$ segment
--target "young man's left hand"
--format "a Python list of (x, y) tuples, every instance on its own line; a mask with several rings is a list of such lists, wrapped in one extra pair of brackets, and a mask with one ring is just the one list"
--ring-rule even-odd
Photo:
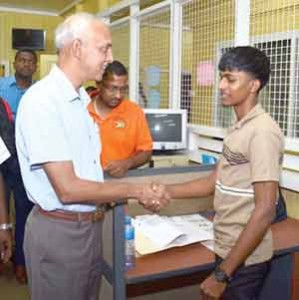
[(204, 300), (216, 299), (220, 299), (220, 298), (223, 293), (225, 289), (227, 284), (226, 283), (218, 282), (213, 275), (210, 275), (200, 286), (201, 291)]

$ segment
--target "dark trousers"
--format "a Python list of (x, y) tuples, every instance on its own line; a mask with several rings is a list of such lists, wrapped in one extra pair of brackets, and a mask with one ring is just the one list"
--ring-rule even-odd
[(21, 175), (18, 161), (16, 155), (8, 159), (4, 164), (2, 168), (3, 176), (5, 181), (6, 187), (6, 196), (8, 203), (12, 192), (15, 203), (16, 222), (15, 229), (15, 246), (14, 261), (16, 265), (25, 265), (25, 260), (24, 256), (23, 247), (25, 224), (28, 216), (34, 204), (28, 199), (24, 186)]
[[(265, 262), (247, 266), (241, 266), (234, 274), (232, 280), (228, 284), (223, 295), (222, 295), (221, 299), (226, 300), (253, 300), (257, 299), (262, 287), (265, 278), (268, 272), (270, 263), (269, 261)], [(223, 260), (219, 257), (216, 257), (216, 264), (220, 264)]]

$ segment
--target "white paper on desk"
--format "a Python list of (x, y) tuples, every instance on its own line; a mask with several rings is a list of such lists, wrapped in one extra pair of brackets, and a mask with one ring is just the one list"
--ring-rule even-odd
[(173, 247), (182, 246), (201, 241), (210, 240), (214, 238), (213, 231), (213, 226), (212, 222), (197, 214), (189, 215), (172, 217), (153, 215), (137, 216), (134, 223), (135, 225), (136, 235), (135, 244), (136, 250), (142, 255), (160, 251)]
[(0, 164), (2, 163), (10, 157), (10, 153), (3, 141), (1, 137), (0, 138)]
[(184, 224), (190, 223), (196, 226), (196, 228), (200, 228), (199, 229), (203, 235), (208, 234), (209, 236), (210, 237), (206, 239), (214, 239), (213, 224), (213, 222), (208, 219), (204, 217), (199, 214), (190, 214), (188, 215), (174, 216), (170, 219), (179, 224), (180, 222)]
[(136, 217), (135, 223), (135, 228), (139, 227), (140, 231), (155, 244), (159, 247), (165, 247), (177, 238), (183, 235), (184, 233), (171, 224), (166, 218), (156, 215), (145, 215), (143, 216)]

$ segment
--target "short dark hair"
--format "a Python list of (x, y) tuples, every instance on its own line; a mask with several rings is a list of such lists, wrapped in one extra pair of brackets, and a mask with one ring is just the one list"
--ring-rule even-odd
[(261, 90), (268, 82), (271, 70), (270, 69), (270, 61), (266, 54), (260, 50), (256, 48), (249, 46), (239, 46), (231, 49), (227, 52), (223, 54), (220, 60), (218, 67), (219, 71), (231, 71), (235, 70), (239, 71), (243, 71), (251, 74), (252, 76), (260, 81), (261, 85), (259, 90)]
[(36, 63), (37, 61), (37, 56), (36, 52), (30, 49), (20, 49), (16, 52), (15, 56), (15, 60), (16, 60), (18, 56), (22, 53), (26, 52), (27, 53), (31, 53), (35, 60)]
[(124, 76), (128, 76), (128, 72), (125, 66), (120, 62), (116, 60), (112, 61), (114, 62), (108, 64), (106, 67), (102, 77), (102, 80), (106, 80), (110, 75)]
[(87, 93), (91, 92), (95, 90), (96, 90), (98, 89), (94, 86), (87, 86), (85, 89)]

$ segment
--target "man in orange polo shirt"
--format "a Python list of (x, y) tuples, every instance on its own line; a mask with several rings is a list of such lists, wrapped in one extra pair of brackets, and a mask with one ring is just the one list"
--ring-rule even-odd
[(125, 98), (128, 91), (128, 73), (124, 65), (117, 61), (115, 61), (107, 65), (101, 81), (97, 83), (99, 91), (97, 95), (93, 97), (93, 101), (88, 106), (88, 110), (94, 121), (98, 124), (100, 137), (102, 146), (101, 159), (102, 166), (107, 173), (114, 177), (123, 177), (129, 169), (137, 168), (150, 160), (152, 152), (152, 139), (143, 110), (136, 104)]

